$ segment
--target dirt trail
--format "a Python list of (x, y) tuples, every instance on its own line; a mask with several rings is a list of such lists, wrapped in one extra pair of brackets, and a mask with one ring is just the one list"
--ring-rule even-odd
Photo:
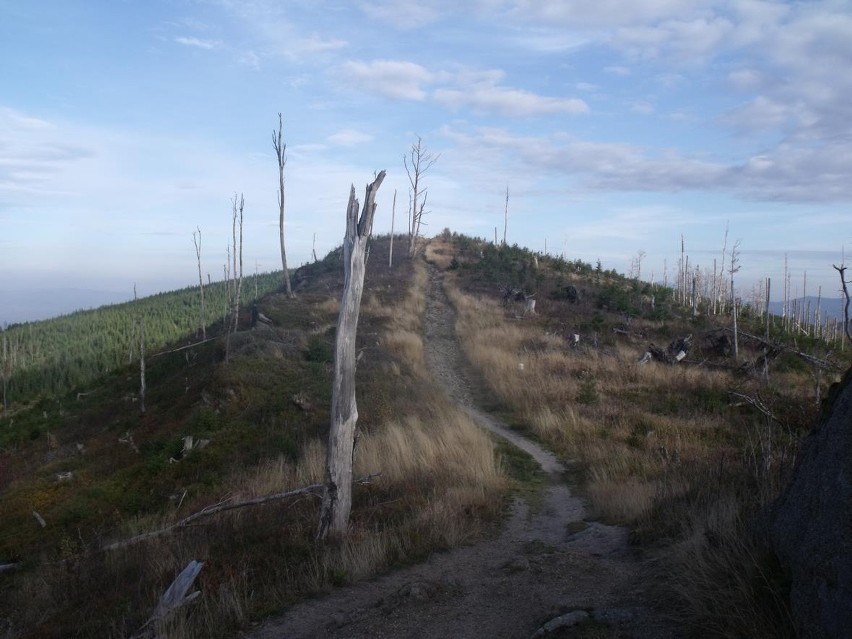
[[(249, 636), (256, 639), (335, 638), (492, 638), (565, 637), (570, 622), (588, 617), (613, 627), (615, 637), (674, 637), (643, 603), (640, 565), (627, 547), (625, 530), (584, 520), (585, 512), (582, 501), (573, 495), (563, 479), (564, 468), (554, 455), (475, 407), (463, 357), (454, 331), (455, 314), (446, 297), (439, 272), (431, 268), (425, 327), (426, 361), (431, 372), (457, 401), (482, 427), (516, 445), (537, 460), (550, 480), (543, 501), (533, 512), (523, 499), (516, 499), (502, 533), (495, 538), (433, 556), (426, 562), (379, 578), (340, 589), (327, 596), (294, 606), (283, 617), (269, 621)], [(565, 625), (548, 633), (542, 626), (550, 621), (553, 626)]]

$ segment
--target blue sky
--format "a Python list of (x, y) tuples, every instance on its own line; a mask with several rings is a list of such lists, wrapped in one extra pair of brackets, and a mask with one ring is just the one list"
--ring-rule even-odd
[[(196, 279), (192, 230), (202, 228), (204, 270), (220, 278), (230, 234), (230, 197), (245, 194), (245, 271), (278, 267), (277, 167), (270, 137), (281, 111), (287, 148), (287, 245), (292, 266), (309, 260), (314, 234), (319, 255), (340, 244), (350, 183), (361, 193), (375, 170), (389, 170), (379, 198), (375, 232), (390, 231), (392, 193), (397, 189), (397, 230), (403, 226), (409, 197), (402, 156), (418, 135), (440, 158), (428, 175), (428, 235), (446, 228), (485, 238), (502, 231), (505, 188), (510, 188), (508, 241), (587, 261), (627, 273), (633, 257), (644, 250), (643, 279), (675, 270), (683, 233), (691, 263), (711, 269), (729, 226), (729, 244), (741, 240), (741, 288), (769, 275), (779, 298), (785, 252), (798, 292), (807, 269), (808, 293), (836, 296), (839, 284), (832, 268), (852, 246), (852, 12), (846, 0), (796, 2), (669, 0), (397, 0), (393, 1), (269, 0), (0, 0), (0, 301), (13, 289), (82, 289), (128, 299), (136, 282), (141, 295), (190, 284)], [(0, 322), (21, 319), (8, 304), (0, 304)]]

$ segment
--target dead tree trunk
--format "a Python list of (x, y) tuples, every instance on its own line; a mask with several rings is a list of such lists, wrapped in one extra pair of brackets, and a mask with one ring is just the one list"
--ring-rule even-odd
[[(232, 306), (232, 325), (231, 332), (236, 332), (238, 327), (239, 310), (241, 299), (241, 289), (243, 277), (243, 222), (244, 198), (241, 194), (239, 201), (235, 195), (233, 201), (232, 233), (233, 237), (233, 276), (234, 280)], [(239, 229), (239, 236), (237, 236), (237, 229)]]
[(504, 218), (504, 225), (503, 242), (503, 246), (506, 246), (507, 242), (507, 235), (508, 215), (509, 193), (509, 188), (507, 184), (506, 191), (505, 201)]
[(852, 341), (852, 332), (850, 332), (850, 319), (849, 315), (850, 301), (850, 296), (847, 285), (849, 282), (845, 278), (846, 265), (842, 263), (839, 267), (835, 265), (832, 266), (839, 274), (841, 282), (841, 288), (845, 302), (844, 305), (844, 333), (849, 340)]
[(393, 261), (393, 248), (394, 234), (395, 212), (396, 199), (397, 195), (397, 191), (395, 188), (394, 192), (392, 208), (392, 221), (390, 239), (389, 254), (389, 258), (388, 267), (392, 269)]
[(1, 329), (2, 335), (2, 358), (0, 358), (0, 377), (2, 377), (3, 409), (3, 416), (8, 415), (8, 383), (11, 377), (13, 366), (13, 361), (12, 350), (9, 345), (9, 341), (6, 332)]
[(193, 231), (193, 240), (197, 257), (197, 263), (199, 282), (200, 304), (200, 314), (199, 312), (200, 327), (202, 339), (206, 339), (206, 324), (204, 308), (204, 291), (201, 264), (201, 234), (200, 227), (197, 227), (197, 240), (196, 237), (196, 233)]
[(330, 535), (343, 535), (347, 531), (352, 499), (352, 474), (355, 431), (358, 414), (355, 393), (355, 366), (356, 334), (365, 273), (365, 256), (376, 207), (375, 200), (376, 193), (387, 173), (382, 170), (373, 182), (366, 187), (365, 201), (359, 217), (359, 204), (352, 186), (346, 216), (346, 232), (343, 244), (344, 260), (344, 287), (336, 332), (330, 432), (328, 443), (324, 485), (317, 539), (324, 539)]
[(439, 157), (432, 154), (418, 135), (417, 142), (411, 145), (409, 155), (403, 157), (405, 169), (409, 177), (411, 201), (409, 232), (409, 257), (415, 257), (417, 249), (417, 240), (425, 211), (427, 191), (423, 184), (424, 175), (432, 167)]
[(282, 140), (282, 116), (279, 112), (279, 127), (277, 133), (273, 132), (272, 137), (273, 147), (276, 153), (279, 171), (279, 190), (278, 194), (279, 214), (279, 229), (280, 247), (284, 280), (287, 297), (293, 297), (286, 255), (285, 244), (285, 235), (284, 226), (285, 210), (284, 169), (286, 163), (286, 159), (285, 155), (286, 147)]

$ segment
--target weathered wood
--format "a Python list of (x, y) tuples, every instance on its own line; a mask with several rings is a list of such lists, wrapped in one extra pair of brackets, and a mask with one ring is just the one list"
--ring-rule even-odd
[(190, 603), (200, 596), (200, 590), (187, 594), (193, 583), (205, 564), (192, 559), (183, 570), (175, 579), (162, 596), (151, 616), (141, 628), (133, 635), (130, 639), (147, 639), (161, 636), (159, 626), (169, 619), (178, 609)]
[(285, 245), (285, 181), (284, 170), (286, 163), (286, 144), (283, 143), (282, 136), (283, 122), (281, 113), (279, 113), (279, 125), (277, 133), (273, 130), (272, 139), (273, 147), (275, 151), (278, 164), (279, 174), (279, 189), (278, 193), (279, 215), (279, 232), (280, 248), (284, 282), (287, 296), (293, 298), (293, 293), (287, 261)]
[(344, 260), (344, 287), (336, 332), (330, 432), (328, 444), (323, 495), (317, 538), (323, 539), (330, 535), (340, 535), (346, 533), (351, 507), (352, 476), (355, 430), (358, 416), (355, 393), (356, 337), (365, 272), (365, 256), (376, 207), (375, 196), (387, 172), (381, 171), (366, 189), (364, 205), (359, 218), (359, 204), (352, 185), (346, 216), (346, 232), (343, 244)]

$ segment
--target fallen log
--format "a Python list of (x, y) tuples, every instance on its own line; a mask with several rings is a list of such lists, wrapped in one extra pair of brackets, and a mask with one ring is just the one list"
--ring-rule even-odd
[[(236, 502), (231, 501), (231, 498), (227, 498), (215, 504), (211, 505), (176, 522), (162, 528), (137, 535), (127, 539), (114, 542), (103, 547), (103, 550), (114, 550), (122, 548), (186, 527), (193, 522), (225, 511), (268, 503), (291, 497), (314, 494), (319, 496), (322, 492), (325, 485), (320, 483), (284, 492), (271, 494)], [(368, 484), (381, 475), (380, 471), (355, 480), (356, 484)]]

